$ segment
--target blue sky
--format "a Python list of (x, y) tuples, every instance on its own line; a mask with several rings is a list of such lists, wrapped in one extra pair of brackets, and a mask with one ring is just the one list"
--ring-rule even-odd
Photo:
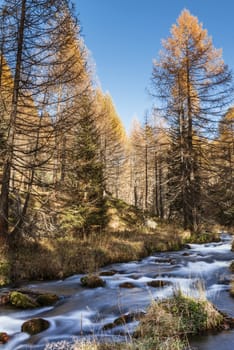
[(108, 91), (112, 97), (118, 113), (128, 131), (132, 120), (135, 116), (142, 121), (146, 110), (150, 110), (152, 102), (145, 89), (149, 87), (152, 68), (152, 59), (156, 58), (161, 46), (161, 39), (168, 37), (171, 26), (185, 7), (202, 22), (204, 27), (212, 37), (215, 48), (223, 48), (223, 58), (230, 68), (234, 67), (234, 32), (233, 28), (234, 0), (75, 0), (76, 10), (79, 16), (86, 45), (91, 52), (96, 65), (96, 71), (104, 93)]

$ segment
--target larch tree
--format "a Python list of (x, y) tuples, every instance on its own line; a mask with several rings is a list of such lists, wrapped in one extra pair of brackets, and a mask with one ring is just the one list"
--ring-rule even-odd
[(201, 179), (200, 166), (201, 160), (200, 143), (196, 140), (203, 138), (212, 138), (217, 127), (218, 118), (230, 102), (232, 89), (230, 72), (222, 59), (222, 51), (215, 49), (209, 36), (197, 18), (190, 14), (188, 10), (183, 10), (177, 21), (172, 27), (170, 37), (163, 41), (163, 48), (158, 59), (154, 61), (152, 79), (152, 95), (161, 102), (160, 108), (169, 125), (171, 141), (171, 156), (169, 160), (168, 197), (170, 204), (171, 216), (175, 215), (182, 217), (184, 227), (194, 231), (198, 231), (201, 223), (202, 203), (202, 186), (206, 186), (205, 179)]
[(10, 70), (2, 53), (1, 52), (0, 65), (0, 145), (1, 143), (0, 154), (1, 159), (0, 162), (0, 170), (1, 176), (2, 178), (2, 173), (6, 151), (7, 151), (6, 146), (7, 133), (9, 121), (9, 107), (11, 99), (13, 86), (13, 79)]
[[(68, 32), (68, 36), (60, 35), (66, 23), (70, 22), (71, 15), (69, 1), (63, 0), (10, 0), (4, 2), (1, 11), (1, 19), (8, 25), (1, 28), (0, 49), (10, 69), (12, 77), (12, 86), (10, 98), (7, 103), (7, 111), (8, 115), (4, 117), (7, 121), (6, 144), (6, 152), (2, 169), (0, 204), (0, 233), (2, 240), (11, 240), (19, 234), (25, 219), (31, 195), (44, 177), (38, 175), (42, 171), (48, 171), (45, 165), (49, 163), (54, 153), (54, 135), (55, 131), (67, 128), (67, 119), (62, 128), (61, 117), (58, 124), (58, 115), (68, 115), (68, 108), (79, 94), (75, 95), (73, 90), (71, 94), (61, 95), (57, 87), (63, 85), (72, 84), (73, 79), (77, 81), (77, 77), (68, 73), (75, 60), (69, 55), (58, 55), (58, 53), (65, 52), (73, 34)], [(12, 197), (17, 199), (18, 212), (14, 212), (14, 207)]]
[(168, 136), (167, 131), (164, 126), (159, 124), (153, 127), (154, 137), (154, 145), (153, 152), (154, 150), (153, 166), (154, 170), (153, 177), (154, 175), (153, 190), (153, 210), (154, 214), (158, 216), (159, 218), (164, 219), (168, 218), (169, 213), (168, 208), (167, 194), (168, 184), (168, 163), (167, 163), (170, 141)]
[(131, 205), (132, 204), (138, 208), (143, 208), (144, 204), (145, 172), (145, 137), (144, 133), (140, 124), (137, 120), (134, 120), (130, 134), (129, 138), (130, 140), (130, 170), (131, 168), (130, 175), (131, 173), (130, 180), (130, 192), (129, 197)]
[(155, 144), (154, 132), (149, 120), (147, 113), (145, 117), (144, 125), (142, 125), (138, 122), (134, 121), (130, 135), (130, 160), (129, 165), (131, 169), (130, 186), (130, 194), (131, 204), (146, 211), (152, 211), (153, 203), (153, 188), (155, 180), (154, 173), (154, 166)]
[(228, 226), (232, 226), (234, 222), (234, 108), (232, 107), (224, 114), (219, 123), (219, 132), (218, 136), (210, 146), (211, 151), (210, 151), (213, 156), (212, 179), (209, 190), (210, 198), (216, 213), (216, 216), (220, 224)]
[(98, 119), (98, 127), (100, 138), (101, 156), (103, 164), (104, 178), (104, 186), (106, 191), (111, 193), (116, 198), (126, 199), (126, 186), (124, 182), (124, 172), (126, 168), (126, 162), (127, 140), (125, 130), (117, 113), (113, 102), (109, 94), (104, 94), (99, 90), (96, 91), (96, 101), (98, 113), (97, 117)]
[[(52, 78), (55, 74), (58, 78), (58, 83), (52, 87), (51, 94), (56, 96), (57, 102), (54, 107), (52, 119), (54, 128), (54, 142), (55, 150), (53, 158), (54, 162), (53, 181), (56, 186), (60, 187), (66, 178), (67, 154), (71, 146), (71, 142), (69, 145), (69, 139), (73, 139), (76, 127), (80, 122), (80, 116), (83, 112), (84, 102), (91, 104), (91, 95), (93, 94), (91, 90), (91, 79), (88, 67), (88, 58), (87, 51), (80, 33), (80, 26), (75, 17), (68, 7), (63, 7), (63, 17), (67, 19), (61, 24), (59, 34), (59, 40), (64, 43), (59, 49), (56, 54), (56, 59), (60, 64), (51, 68), (51, 72)], [(51, 107), (49, 112), (51, 115)], [(56, 32), (55, 39), (56, 41)]]

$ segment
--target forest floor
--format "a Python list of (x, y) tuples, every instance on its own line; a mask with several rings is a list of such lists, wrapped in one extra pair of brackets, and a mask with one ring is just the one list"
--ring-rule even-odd
[[(210, 232), (206, 232), (195, 237), (191, 235), (189, 231), (185, 231), (180, 227), (174, 224), (168, 224), (164, 222), (160, 222), (132, 206), (128, 205), (122, 201), (112, 199), (108, 200), (106, 213), (108, 221), (104, 230), (98, 226), (93, 228), (93, 232), (85, 236), (76, 235), (67, 233), (63, 236), (42, 238), (38, 239), (24, 239), (18, 245), (16, 250), (9, 257), (5, 254), (1, 254), (0, 261), (0, 286), (9, 283), (9, 275), (11, 275), (15, 281), (32, 280), (40, 280), (64, 278), (73, 274), (80, 273), (95, 273), (101, 267), (112, 263), (123, 262), (138, 260), (149, 255), (153, 252), (160, 251), (178, 250), (182, 248), (184, 244), (191, 242), (202, 242), (215, 240), (219, 240), (218, 230)], [(13, 265), (8, 262), (13, 260)]]

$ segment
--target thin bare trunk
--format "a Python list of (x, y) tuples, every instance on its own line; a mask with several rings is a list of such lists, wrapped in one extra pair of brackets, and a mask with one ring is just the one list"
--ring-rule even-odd
[(10, 122), (7, 141), (8, 145), (7, 155), (3, 169), (2, 186), (0, 197), (0, 235), (7, 236), (9, 228), (8, 220), (9, 216), (9, 198), (10, 184), (11, 170), (13, 157), (14, 147), (15, 129), (15, 125), (17, 117), (19, 96), (19, 88), (21, 75), (22, 55), (23, 51), (24, 33), (25, 24), (26, 6), (26, 0), (22, 0), (21, 7), (21, 15), (19, 27), (17, 51), (16, 67), (15, 71), (13, 91), (12, 104), (12, 109), (10, 117)]

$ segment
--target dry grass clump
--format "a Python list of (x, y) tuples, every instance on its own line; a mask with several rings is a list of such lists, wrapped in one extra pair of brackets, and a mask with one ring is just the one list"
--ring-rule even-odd
[(9, 277), (10, 273), (10, 266), (9, 261), (7, 257), (8, 256), (4, 256), (0, 251), (0, 287), (8, 284), (10, 281)]
[(153, 302), (149, 308), (145, 316), (141, 321), (135, 332), (134, 336), (138, 339), (138, 342), (143, 342), (145, 349), (153, 349), (151, 348), (160, 349), (177, 350), (184, 349), (187, 343), (184, 339), (181, 339), (180, 332), (180, 317), (174, 315), (169, 311), (164, 308), (161, 303)]
[(229, 267), (230, 270), (233, 274), (234, 272), (234, 261), (232, 261)]
[(223, 321), (223, 317), (214, 307), (211, 303), (204, 299), (194, 299), (190, 297), (182, 295), (182, 292), (176, 292), (174, 296), (170, 299), (158, 302), (153, 302), (149, 308), (146, 314), (141, 321), (135, 333), (135, 337), (142, 339), (149, 339), (157, 349), (161, 349), (162, 344), (170, 342), (176, 344), (175, 346), (167, 349), (184, 349), (187, 345), (187, 335), (198, 334), (210, 330), (219, 329), (221, 326)]
[(234, 279), (232, 282), (231, 280), (230, 286), (230, 290), (229, 291), (231, 296), (234, 297)]

